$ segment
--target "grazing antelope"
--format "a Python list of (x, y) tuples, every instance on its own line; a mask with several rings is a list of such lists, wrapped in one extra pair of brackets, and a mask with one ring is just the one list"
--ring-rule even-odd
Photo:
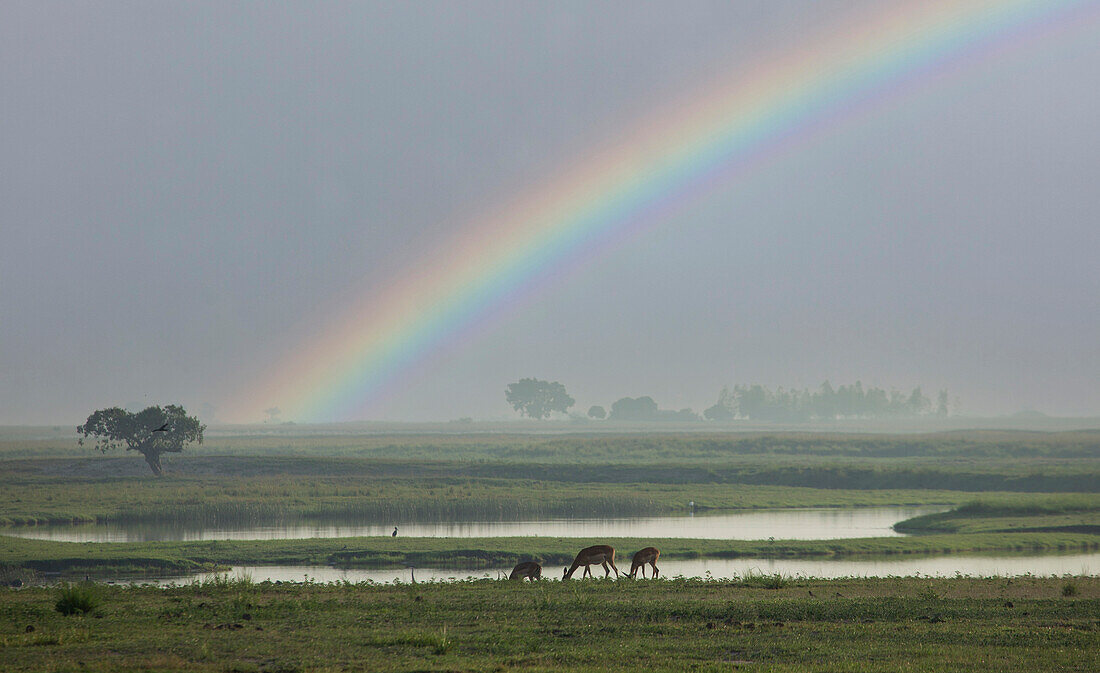
[(607, 545), (595, 545), (583, 549), (578, 553), (570, 567), (564, 569), (563, 580), (571, 578), (576, 569), (583, 565), (585, 569), (581, 577), (591, 576), (590, 564), (601, 564), (605, 570), (605, 578), (610, 574), (611, 569), (614, 569), (617, 579), (620, 573), (614, 563), (615, 549)]
[(533, 561), (526, 561), (516, 565), (509, 576), (510, 580), (522, 580), (526, 578), (532, 581), (541, 579), (542, 569), (541, 565), (537, 562)]
[(660, 553), (658, 549), (654, 547), (647, 547), (637, 552), (633, 557), (631, 569), (629, 575), (632, 578), (636, 578), (636, 574), (640, 568), (644, 580), (645, 576), (645, 565), (648, 564), (652, 566), (652, 577), (656, 579), (659, 575), (659, 571), (655, 563), (659, 557)]

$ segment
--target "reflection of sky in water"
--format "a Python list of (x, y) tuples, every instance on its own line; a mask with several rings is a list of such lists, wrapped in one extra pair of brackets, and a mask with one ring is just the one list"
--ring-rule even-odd
[[(715, 579), (739, 577), (749, 573), (828, 578), (855, 576), (879, 577), (920, 575), (950, 577), (960, 574), (971, 576), (1017, 576), (1029, 574), (1038, 576), (1085, 575), (1100, 575), (1100, 553), (1087, 554), (999, 557), (953, 555), (897, 560), (847, 560), (749, 559), (661, 560), (657, 563), (663, 577), (702, 577), (709, 573)], [(248, 576), (255, 582), (270, 581), (301, 582), (307, 578), (316, 582), (411, 582), (413, 572), (417, 581), (458, 580), (473, 578), (504, 578), (512, 568), (466, 570), (422, 568), (372, 569), (339, 569), (321, 566), (252, 566), (235, 568), (228, 577)], [(183, 584), (212, 577), (214, 573), (158, 580), (157, 584)], [(544, 569), (544, 579), (560, 580), (561, 568), (552, 564)], [(599, 576), (603, 569), (595, 569)]]
[(115, 542), (331, 538), (367, 536), (389, 536), (396, 524), (403, 537), (642, 537), (759, 540), (771, 538), (806, 540), (898, 536), (891, 527), (895, 522), (946, 509), (939, 507), (749, 510), (708, 515), (593, 519), (561, 519), (534, 521), (405, 522), (358, 524), (352, 522), (256, 526), (198, 527), (146, 524), (112, 524), (89, 526), (49, 526), (8, 530), (4, 533), (22, 537), (77, 542)]

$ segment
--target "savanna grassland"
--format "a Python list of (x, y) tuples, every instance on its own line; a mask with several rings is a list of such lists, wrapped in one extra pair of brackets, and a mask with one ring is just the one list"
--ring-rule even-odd
[[(778, 581), (752, 577), (733, 581), (672, 580), (539, 582), (534, 584), (499, 580), (393, 585), (349, 584), (254, 584), (246, 580), (213, 581), (166, 589), (113, 587), (0, 589), (0, 669), (7, 671), (512, 671), (1096, 671), (1100, 658), (1100, 578), (912, 578)], [(66, 617), (56, 606), (88, 607)]]
[(368, 435), (317, 429), (215, 433), (166, 464), (166, 476), (154, 479), (138, 455), (97, 455), (61, 430), (23, 429), (0, 437), (0, 532), (40, 525), (96, 522), (241, 523), (351, 519), (376, 521), (668, 514), (741, 508), (942, 505), (949, 511), (903, 522), (908, 537), (831, 540), (753, 540), (521, 538), (362, 538), (89, 544), (0, 537), (0, 577), (23, 587), (0, 589), (0, 671), (496, 671), (505, 670), (788, 671), (1097, 670), (1100, 645), (1100, 579), (1091, 577), (811, 579), (749, 574), (732, 580), (672, 579), (519, 583), (500, 580), (386, 585), (274, 583), (222, 578), (171, 588), (89, 584), (35, 585), (47, 572), (69, 577), (196, 571), (240, 565), (328, 565), (340, 567), (502, 567), (526, 558), (562, 565), (582, 546), (599, 542), (630, 550), (657, 544), (666, 559), (758, 557), (873, 557), (910, 554), (1088, 551), (1100, 549), (1100, 432), (974, 432), (900, 436), (778, 433), (702, 434), (503, 434)]

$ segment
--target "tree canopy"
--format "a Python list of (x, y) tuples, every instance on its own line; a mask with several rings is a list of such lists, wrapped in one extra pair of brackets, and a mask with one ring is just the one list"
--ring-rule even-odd
[[(815, 419), (908, 417), (928, 416), (933, 412), (931, 400), (917, 386), (908, 394), (895, 390), (888, 391), (874, 387), (865, 388), (860, 381), (835, 388), (827, 381), (816, 391), (777, 388), (773, 390), (761, 385), (741, 385), (723, 389), (716, 404), (703, 412), (706, 419), (722, 421), (741, 419), (787, 422), (797, 422)], [(948, 392), (944, 390), (939, 393), (935, 413), (940, 416), (948, 416)]]
[(609, 419), (617, 421), (651, 421), (674, 422), (687, 422), (698, 421), (699, 417), (689, 408), (678, 410), (660, 409), (655, 401), (649, 395), (636, 398), (625, 397), (618, 400), (612, 404)]
[(202, 444), (205, 427), (195, 417), (189, 416), (181, 405), (150, 406), (139, 413), (132, 413), (118, 407), (98, 410), (89, 416), (85, 424), (77, 428), (80, 446), (84, 444), (85, 439), (92, 440), (95, 449), (104, 452), (122, 447), (129, 451), (136, 451), (142, 454), (156, 476), (163, 475), (160, 458), (163, 453), (180, 453), (188, 442)]
[(517, 382), (509, 384), (506, 391), (506, 399), (516, 411), (535, 419), (541, 419), (549, 417), (553, 412), (565, 413), (575, 402), (561, 383), (544, 381), (532, 378), (525, 378)]
[(610, 419), (618, 421), (643, 421), (658, 420), (658, 405), (650, 396), (645, 396), (636, 398), (625, 397), (618, 400), (611, 405)]

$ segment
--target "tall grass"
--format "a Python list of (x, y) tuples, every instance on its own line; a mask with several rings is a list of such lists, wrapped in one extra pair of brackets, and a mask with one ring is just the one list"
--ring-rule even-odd
[(98, 586), (89, 582), (63, 584), (59, 590), (54, 609), (64, 615), (70, 615), (78, 613), (88, 613), (98, 608), (102, 601), (101, 590)]
[(739, 586), (759, 588), (777, 590), (788, 586), (792, 584), (793, 580), (790, 576), (786, 576), (779, 573), (769, 574), (754, 570), (749, 570), (737, 578), (735, 584)]

